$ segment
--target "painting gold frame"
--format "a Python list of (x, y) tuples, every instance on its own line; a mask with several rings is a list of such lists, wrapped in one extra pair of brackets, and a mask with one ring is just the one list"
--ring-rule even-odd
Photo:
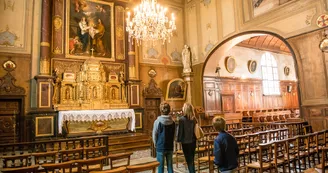
[(236, 61), (234, 57), (232, 56), (227, 56), (225, 59), (225, 66), (226, 70), (230, 73), (233, 73), (236, 67)]
[[(99, 0), (85, 0), (86, 3), (94, 3), (101, 6), (109, 6), (110, 8), (110, 12), (108, 12), (110, 18), (109, 22), (110, 28), (106, 28), (105, 26), (105, 30), (108, 29), (110, 29), (110, 57), (96, 57), (97, 59), (105, 61), (115, 61), (115, 44), (114, 25), (114, 3), (112, 2), (107, 2)], [(74, 55), (70, 54), (69, 46), (70, 46), (70, 21), (70, 11), (71, 1), (73, 0), (67, 0), (66, 3), (66, 25), (65, 48), (66, 56), (67, 58), (86, 59), (90, 58), (91, 56), (84, 55), (78, 56), (80, 55)]]
[[(52, 116), (38, 116), (40, 117), (35, 117), (35, 135), (36, 137), (40, 137), (53, 136), (54, 134), (54, 117)], [(51, 124), (50, 131), (52, 132), (48, 133), (42, 133), (42, 129), (40, 132), (39, 122), (43, 120), (47, 120), (46, 119), (50, 120), (50, 126)], [(45, 127), (48, 129), (49, 129), (49, 127)]]
[[(139, 126), (135, 126), (136, 129), (142, 129), (143, 127), (143, 123), (142, 112), (135, 112), (136, 121), (136, 123), (138, 119), (139, 121)], [(139, 118), (136, 117), (140, 116), (139, 117)]]
[(248, 63), (248, 69), (251, 74), (255, 73), (255, 72), (257, 69), (257, 61), (253, 60), (249, 60)]
[(175, 78), (175, 79), (170, 80), (167, 86), (166, 99), (167, 100), (184, 100), (186, 99), (187, 85), (187, 84), (183, 79), (179, 78)]
[[(42, 108), (47, 108), (51, 107), (51, 95), (50, 90), (51, 92), (51, 86), (49, 82), (40, 82), (39, 85), (39, 92), (38, 90), (39, 94), (38, 93), (39, 101), (39, 107)], [(48, 104), (46, 105), (42, 105), (42, 97), (41, 99), (42, 95), (42, 87), (43, 85), (47, 85), (48, 86), (48, 90), (47, 94), (48, 96), (47, 100)]]

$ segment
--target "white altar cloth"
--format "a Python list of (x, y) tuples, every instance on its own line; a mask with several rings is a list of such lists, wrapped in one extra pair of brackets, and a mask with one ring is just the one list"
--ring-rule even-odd
[(133, 109), (121, 109), (117, 110), (85, 110), (65, 111), (59, 111), (58, 118), (58, 131), (60, 135), (62, 132), (62, 128), (64, 121), (79, 121), (77, 122), (86, 121), (99, 121), (115, 119), (127, 118), (131, 118), (130, 122), (129, 120), (128, 130), (135, 131), (135, 114)]

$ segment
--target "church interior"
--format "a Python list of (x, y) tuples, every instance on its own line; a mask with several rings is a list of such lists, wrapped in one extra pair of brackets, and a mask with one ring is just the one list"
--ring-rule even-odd
[[(218, 172), (218, 168), (213, 162), (213, 141), (218, 134), (212, 124), (212, 118), (222, 116), (226, 121), (226, 131), (235, 137), (239, 147), (238, 172), (328, 172), (328, 53), (328, 0), (0, 0), (0, 109), (0, 172), (108, 172), (156, 172), (159, 164), (156, 160), (156, 150), (152, 140), (153, 122), (161, 115), (160, 104), (164, 101), (171, 106), (170, 115), (176, 123), (183, 115), (182, 108), (185, 102), (193, 104), (195, 117), (205, 136), (197, 140), (194, 163), (197, 173)], [(173, 172), (188, 172), (180, 142), (174, 141)]]

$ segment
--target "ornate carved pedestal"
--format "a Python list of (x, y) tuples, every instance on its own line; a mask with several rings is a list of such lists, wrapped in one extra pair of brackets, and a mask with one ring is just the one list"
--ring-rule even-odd
[(182, 75), (184, 80), (187, 84), (187, 90), (186, 95), (187, 93), (186, 100), (187, 102), (192, 103), (192, 94), (191, 90), (192, 86), (194, 73), (192, 72), (188, 72), (190, 73), (183, 73)]

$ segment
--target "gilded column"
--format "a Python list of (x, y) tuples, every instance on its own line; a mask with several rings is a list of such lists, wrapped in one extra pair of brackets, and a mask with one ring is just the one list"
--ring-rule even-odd
[(42, 7), (41, 26), (41, 34), (40, 53), (40, 74), (43, 75), (50, 75), (50, 48), (51, 20), (51, 14), (52, 0), (42, 0)]
[(52, 53), (54, 56), (55, 57), (61, 57), (63, 56), (64, 48), (64, 30), (63, 26), (64, 12), (64, 1), (62, 0), (55, 0), (54, 2), (53, 0), (53, 5), (52, 28), (52, 48), (51, 46)]
[(129, 73), (129, 79), (137, 79), (136, 72), (136, 65), (135, 61), (136, 61), (135, 59), (136, 55), (135, 48), (135, 44), (133, 44), (133, 41), (135, 40), (133, 40), (129, 42), (128, 49), (128, 57)]

